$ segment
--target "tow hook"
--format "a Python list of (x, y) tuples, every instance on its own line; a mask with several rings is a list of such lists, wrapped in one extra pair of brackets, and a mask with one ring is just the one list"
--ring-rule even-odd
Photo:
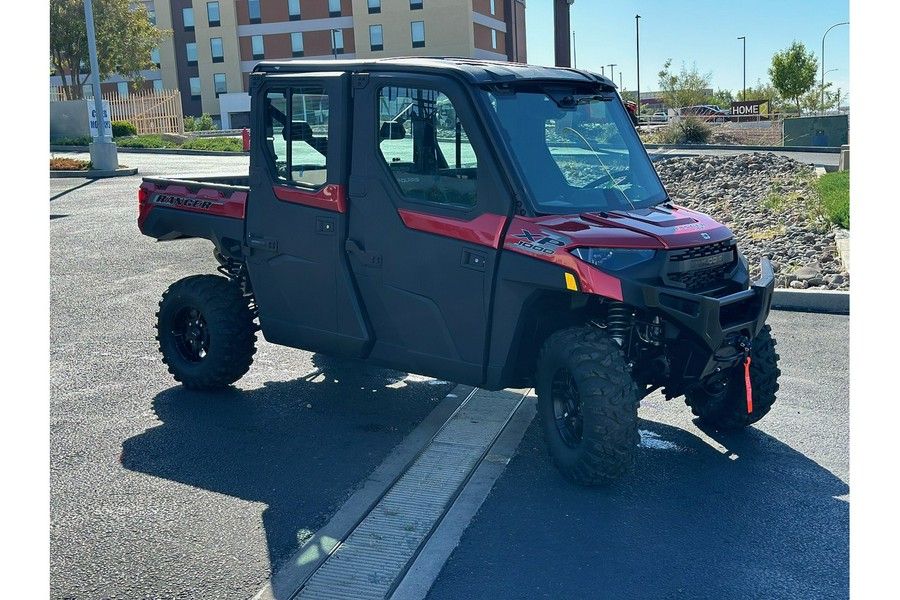
[(747, 408), (747, 414), (751, 414), (753, 411), (752, 394), (752, 388), (750, 374), (750, 367), (751, 361), (750, 354), (752, 343), (747, 337), (743, 336), (737, 339), (737, 344), (744, 354), (744, 372)]

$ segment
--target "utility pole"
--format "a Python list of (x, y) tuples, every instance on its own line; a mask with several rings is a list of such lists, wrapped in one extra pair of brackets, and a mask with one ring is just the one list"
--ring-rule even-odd
[(743, 40), (743, 84), (742, 101), (746, 101), (746, 36), (741, 36), (736, 39)]

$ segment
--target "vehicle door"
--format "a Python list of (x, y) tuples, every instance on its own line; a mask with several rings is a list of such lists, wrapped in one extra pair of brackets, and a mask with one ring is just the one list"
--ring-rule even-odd
[(247, 202), (245, 248), (248, 254), (247, 264), (264, 336), (270, 342), (343, 356), (362, 357), (368, 352), (370, 336), (353, 281), (344, 247), (348, 223), (346, 192), (348, 172), (349, 75), (340, 73), (251, 76), (253, 128), (250, 175), (251, 194)]
[(371, 358), (394, 368), (476, 385), (483, 381), (491, 311), (493, 278), (498, 261), (501, 235), (512, 210), (510, 196), (500, 177), (493, 152), (478, 122), (473, 103), (462, 86), (446, 78), (419, 75), (375, 73), (358, 77), (354, 87), (354, 138), (349, 196), (349, 236), (346, 248), (374, 335)]

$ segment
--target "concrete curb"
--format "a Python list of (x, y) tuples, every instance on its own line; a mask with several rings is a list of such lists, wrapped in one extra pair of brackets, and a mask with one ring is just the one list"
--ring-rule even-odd
[(64, 170), (50, 170), (50, 178), (89, 178), (87, 179), (102, 178), (136, 175), (138, 172), (138, 168), (120, 168), (113, 171), (109, 170), (68, 171)]
[(772, 309), (790, 310), (808, 312), (816, 312), (836, 314), (850, 314), (850, 292), (828, 290), (824, 291), (813, 291), (776, 288), (774, 292), (772, 302)]
[(820, 147), (798, 146), (754, 146), (732, 145), (678, 144), (644, 144), (644, 148), (651, 149), (703, 150), (736, 150), (757, 151), (766, 152), (770, 151), (791, 152), (832, 153), (839, 154), (842, 148), (838, 147)]
[[(249, 152), (207, 151), (209, 150), (193, 150), (162, 148), (139, 148), (117, 147), (117, 153), (156, 154), (193, 155), (196, 156), (202, 155), (207, 156), (249, 156)], [(84, 153), (89, 151), (89, 146), (68, 146), (50, 145), (50, 152), (61, 152)]]

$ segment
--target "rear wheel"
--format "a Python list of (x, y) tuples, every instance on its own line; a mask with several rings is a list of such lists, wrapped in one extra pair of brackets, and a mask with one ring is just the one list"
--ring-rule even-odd
[(547, 446), (553, 462), (563, 475), (579, 484), (594, 485), (606, 483), (626, 472), (632, 465), (639, 438), (637, 423), (638, 396), (636, 387), (619, 345), (597, 328), (571, 328), (556, 332), (547, 339), (541, 351), (536, 377), (539, 413)]
[(685, 401), (702, 423), (721, 429), (736, 429), (748, 426), (762, 419), (770, 410), (776, 399), (776, 393), (779, 388), (778, 379), (780, 372), (778, 365), (779, 356), (775, 350), (776, 340), (772, 337), (770, 325), (765, 325), (753, 341), (750, 354), (750, 378), (752, 393), (751, 401), (752, 410), (748, 412), (748, 406), (745, 381), (746, 376), (743, 364), (735, 367), (724, 383), (716, 389), (701, 388), (686, 394)]
[(239, 285), (225, 278), (213, 275), (199, 275), (185, 278), (171, 285), (163, 295), (157, 314), (157, 338), (164, 362), (175, 379), (190, 389), (213, 389), (225, 387), (237, 381), (248, 371), (255, 353), (256, 327), (248, 302)]

